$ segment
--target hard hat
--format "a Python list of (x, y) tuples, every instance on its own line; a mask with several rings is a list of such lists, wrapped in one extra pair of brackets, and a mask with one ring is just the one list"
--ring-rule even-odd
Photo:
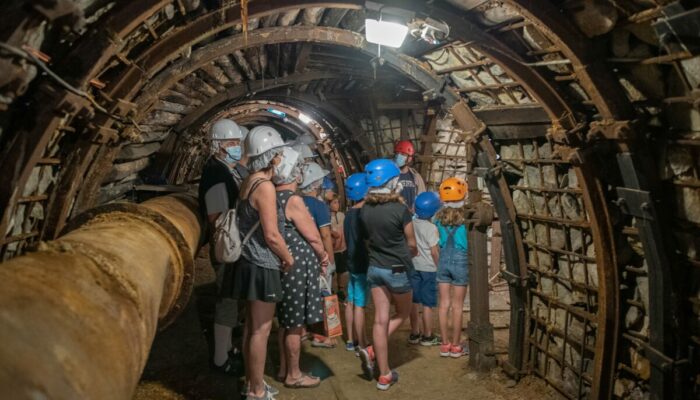
[(379, 187), (383, 186), (392, 179), (400, 175), (400, 169), (392, 160), (386, 159), (377, 159), (372, 161), (365, 166), (365, 170), (368, 187)]
[(305, 134), (300, 136), (297, 140), (298, 143), (304, 144), (308, 146), (317, 144), (316, 143), (316, 139), (313, 135)]
[(439, 188), (440, 199), (445, 202), (450, 201), (461, 201), (466, 197), (468, 186), (466, 182), (462, 178), (452, 177), (444, 180), (441, 184)]
[(260, 155), (269, 150), (285, 146), (285, 144), (281, 136), (275, 128), (265, 125), (261, 125), (253, 128), (248, 135), (245, 143), (246, 155), (250, 157), (255, 157)]
[(309, 145), (302, 143), (298, 143), (292, 146), (296, 151), (300, 153), (300, 157), (303, 159), (314, 158), (314, 155)]
[(240, 127), (233, 121), (229, 119), (220, 119), (213, 124), (210, 129), (210, 134), (211, 140), (229, 140), (240, 139), (244, 138)]
[(336, 185), (331, 179), (329, 176), (325, 176), (323, 180), (322, 187), (322, 189), (327, 190), (337, 191), (337, 187)]
[(420, 218), (425, 218), (423, 219), (431, 218), (441, 207), (442, 205), (439, 194), (435, 192), (423, 192), (416, 197), (415, 203), (415, 207), (416, 215)]
[(314, 183), (322, 179), (330, 173), (329, 171), (324, 169), (318, 164), (314, 162), (310, 162), (305, 166), (303, 173), (303, 181), (300, 187), (305, 188)]
[(247, 127), (243, 126), (239, 126), (241, 132), (242, 138), (242, 140), (245, 140), (249, 132), (249, 129)]
[(409, 140), (403, 140), (396, 142), (394, 149), (394, 153), (400, 153), (405, 154), (409, 156), (413, 156), (415, 153), (415, 149), (413, 143)]
[(346, 181), (345, 187), (346, 195), (350, 200), (354, 201), (358, 201), (362, 200), (366, 196), (368, 189), (365, 173), (355, 173), (348, 177)]

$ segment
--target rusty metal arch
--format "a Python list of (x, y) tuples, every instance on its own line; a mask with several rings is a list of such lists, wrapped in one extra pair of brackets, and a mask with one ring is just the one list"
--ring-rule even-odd
[[(119, 95), (121, 90), (127, 90), (126, 88), (132, 89), (138, 85), (129, 86), (130, 82), (133, 82), (133, 76), (140, 76), (141, 72), (137, 71), (142, 67), (138, 64), (135, 64), (134, 68), (131, 69), (130, 72), (125, 75), (123, 80), (121, 80), (121, 84), (113, 88), (109, 93)], [(44, 132), (44, 136), (55, 128), (55, 120), (52, 119), (51, 121), (39, 121), (41, 122), (37, 127), (35, 132), (39, 133)], [(295, 2), (284, 2), (291, 4), (290, 7), (295, 8), (299, 8), (301, 3), (306, 4), (317, 4), (323, 5), (328, 3), (307, 1), (305, 2)], [(98, 149), (91, 146), (86, 151), (85, 158), (89, 160), (93, 158), (92, 156), (96, 153)], [(83, 167), (77, 169), (76, 175), (83, 175), (89, 166), (89, 162), (81, 164)], [(224, 18), (221, 19), (224, 21), (228, 21), (228, 15), (235, 15), (234, 8), (230, 8), (224, 14)], [(56, 100), (52, 102), (49, 102), (49, 106), (56, 106), (61, 103), (58, 101), (67, 98), (65, 97), (57, 96)], [(536, 90), (529, 88), (534, 91), (532, 92), (538, 94), (542, 98), (543, 94), (546, 92), (542, 90)], [(475, 126), (465, 126), (465, 130), (469, 132), (473, 132), (475, 130)], [(562, 114), (552, 113), (556, 117), (552, 120), (557, 121), (561, 120)], [(89, 66), (92, 68), (91, 71), (97, 71), (99, 63), (94, 63), (96, 64)], [(354, 8), (359, 3), (360, 2), (345, 2)], [(212, 20), (216, 21), (217, 16), (210, 16), (213, 14), (207, 14), (207, 17)], [(155, 8), (155, 4), (165, 4), (165, 2), (161, 2), (157, 3), (148, 3)], [(91, 76), (87, 74), (83, 76), (83, 82)], [(103, 53), (95, 53), (101, 56), (95, 59), (100, 59), (103, 57)], [(69, 202), (72, 198), (66, 198), (64, 202), (65, 203)], [(20, 162), (21, 167), (26, 169), (26, 165)], [(71, 185), (76, 185), (72, 179), (69, 183)], [(42, 132), (41, 128), (51, 127), (53, 129), (44, 129)], [(601, 248), (597, 248), (597, 254), (600, 253)], [(589, 201), (587, 209), (588, 208), (592, 207)], [(152, 53), (150, 56), (152, 61), (154, 56)], [(609, 293), (609, 289), (610, 288), (606, 289), (606, 293)], [(448, 106), (451, 105), (449, 101), (447, 103)], [(252, 9), (251, 14), (255, 15)], [(528, 72), (526, 68), (526, 72), (522, 72), (523, 74)], [(4, 212), (8, 212), (6, 207)], [(252, 3), (257, 6), (258, 3)], [(229, 20), (235, 20), (233, 17)], [(331, 3), (335, 5), (339, 3)], [(279, 11), (279, 9), (275, 9), (273, 10)], [(217, 24), (216, 26), (218, 27), (221, 25)], [(146, 61), (148, 61), (148, 57), (146, 57)], [(508, 197), (511, 194), (507, 193)], [(532, 82), (531, 79), (527, 81)], [(105, 150), (100, 149), (101, 152)], [(127, 98), (131, 98), (128, 95)], [(73, 112), (70, 109), (69, 112)], [(13, 187), (17, 186), (11, 185)], [(8, 199), (8, 204), (10, 202)], [(548, 93), (551, 94), (551, 91)], [(120, 96), (115, 97), (119, 98)], [(550, 112), (552, 111), (548, 109)], [(40, 145), (36, 147), (40, 147)], [(20, 187), (23, 185), (19, 185)]]

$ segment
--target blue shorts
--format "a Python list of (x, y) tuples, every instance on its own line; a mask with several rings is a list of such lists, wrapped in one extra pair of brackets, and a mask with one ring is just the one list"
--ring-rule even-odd
[(381, 287), (386, 287), (391, 293), (401, 294), (410, 292), (412, 289), (407, 272), (393, 273), (391, 268), (382, 268), (374, 266), (370, 266), (367, 275), (367, 280), (370, 288)]
[(454, 248), (444, 248), (441, 249), (437, 275), (436, 279), (438, 283), (446, 283), (457, 286), (468, 286), (468, 275), (467, 252), (463, 250)]
[(347, 288), (348, 294), (347, 301), (358, 307), (365, 307), (366, 305), (368, 288), (367, 274), (360, 274), (350, 273), (350, 277)]
[(437, 306), (437, 284), (436, 277), (437, 273), (435, 272), (414, 271), (410, 277), (411, 284), (413, 291), (413, 304), (421, 304), (426, 307), (433, 308)]

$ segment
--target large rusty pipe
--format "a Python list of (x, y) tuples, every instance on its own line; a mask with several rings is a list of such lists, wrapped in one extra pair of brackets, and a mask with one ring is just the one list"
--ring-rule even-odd
[(59, 239), (42, 245), (38, 251), (0, 264), (0, 394), (3, 399), (131, 399), (144, 367), (158, 326), (171, 322), (188, 300), (192, 288), (194, 257), (200, 237), (200, 223), (197, 216), (197, 202), (189, 196), (167, 196), (150, 200), (138, 205), (124, 203), (108, 205), (88, 212), (77, 219)]

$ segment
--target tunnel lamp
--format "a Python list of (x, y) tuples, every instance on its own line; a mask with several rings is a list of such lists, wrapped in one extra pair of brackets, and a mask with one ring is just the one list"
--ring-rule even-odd
[(268, 108), (266, 111), (282, 119), (284, 119), (288, 116), (287, 115), (285, 112), (272, 108)]
[(365, 19), (365, 27), (366, 39), (368, 42), (377, 44), (388, 47), (397, 48), (401, 47), (404, 40), (408, 33), (409, 29), (407, 26), (399, 23), (381, 20), (369, 19)]
[(309, 124), (312, 120), (310, 117), (303, 113), (299, 113), (298, 118), (300, 121), (306, 124)]

